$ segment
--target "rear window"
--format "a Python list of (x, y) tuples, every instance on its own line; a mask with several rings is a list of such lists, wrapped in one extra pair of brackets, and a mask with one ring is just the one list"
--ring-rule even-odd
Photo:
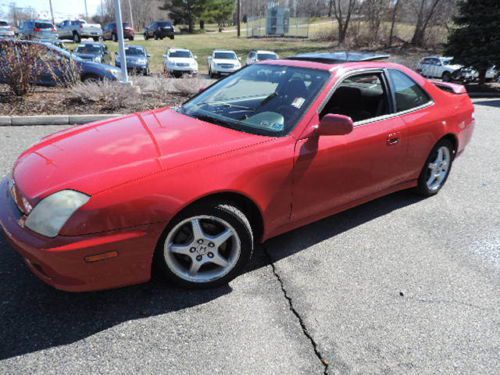
[(401, 71), (391, 69), (389, 72), (390, 79), (393, 87), (396, 99), (396, 108), (398, 112), (409, 110), (423, 105), (427, 103), (431, 100), (428, 94), (412, 79)]
[(8, 26), (8, 23), (4, 21), (0, 21), (0, 26)]
[(54, 26), (50, 23), (38, 22), (36, 22), (34, 27), (36, 28), (45, 29), (52, 29), (53, 27)]
[(171, 23), (169, 22), (158, 22), (158, 26), (163, 27), (170, 27), (171, 25)]

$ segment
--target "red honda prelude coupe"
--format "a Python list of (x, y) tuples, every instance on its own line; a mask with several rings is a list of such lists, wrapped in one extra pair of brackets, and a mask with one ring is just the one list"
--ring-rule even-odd
[(462, 86), (432, 82), (403, 66), (354, 55), (328, 54), (309, 54), (251, 65), (216, 83), (180, 106), (132, 114), (116, 119), (75, 127), (44, 138), (21, 155), (8, 176), (0, 183), (0, 224), (7, 238), (22, 255), (30, 269), (48, 284), (65, 291), (90, 291), (148, 282), (154, 267), (176, 283), (188, 287), (206, 287), (224, 284), (236, 277), (250, 258), (256, 243), (395, 191), (412, 188), (424, 196), (435, 195), (445, 184), (453, 162), (470, 140), (474, 129), (474, 108)]

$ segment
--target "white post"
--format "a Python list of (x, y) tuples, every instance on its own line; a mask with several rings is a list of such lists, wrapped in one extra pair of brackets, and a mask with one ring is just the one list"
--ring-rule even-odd
[(124, 37), (122, 16), (120, 0), (115, 0), (115, 18), (118, 36), (118, 41), (120, 60), (121, 71), (122, 79), (121, 83), (129, 84), (126, 57), (125, 52)]
[(132, 29), (134, 29), (133, 13), (132, 10), (131, 0), (128, 0), (129, 11), (130, 21)]

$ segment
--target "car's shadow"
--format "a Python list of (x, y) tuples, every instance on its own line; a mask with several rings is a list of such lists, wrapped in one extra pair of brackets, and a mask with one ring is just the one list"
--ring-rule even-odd
[[(58, 291), (44, 284), (33, 276), (25, 266), (20, 256), (11, 249), (0, 235), (0, 360), (60, 345), (72, 343), (126, 321), (182, 310), (197, 305), (203, 304), (231, 292), (230, 286), (207, 290), (182, 290), (174, 287), (162, 280), (154, 280), (146, 284), (102, 292), (73, 294)], [(268, 241), (265, 246), (272, 251), (273, 260), (285, 258), (312, 245), (395, 210), (420, 201), (414, 194), (405, 191), (393, 194), (315, 223)], [(247, 271), (248, 273), (269, 264), (269, 259), (259, 247)]]
[(474, 105), (479, 105), (492, 107), (496, 108), (500, 108), (500, 100), (475, 100), (474, 103)]

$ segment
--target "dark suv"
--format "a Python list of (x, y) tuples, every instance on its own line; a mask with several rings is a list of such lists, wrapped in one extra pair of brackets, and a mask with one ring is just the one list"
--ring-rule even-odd
[(161, 39), (165, 39), (163, 38), (168, 37), (173, 40), (174, 38), (175, 29), (173, 25), (170, 21), (154, 21), (144, 28), (144, 39), (147, 40), (150, 38), (154, 38), (156, 40)]
[[(104, 26), (102, 36), (103, 40), (110, 40), (117, 41), (118, 39), (117, 25), (113, 22), (114, 23), (109, 23)], [(123, 23), (124, 38), (128, 39), (132, 42), (134, 40), (135, 32), (133, 28), (127, 23)]]

